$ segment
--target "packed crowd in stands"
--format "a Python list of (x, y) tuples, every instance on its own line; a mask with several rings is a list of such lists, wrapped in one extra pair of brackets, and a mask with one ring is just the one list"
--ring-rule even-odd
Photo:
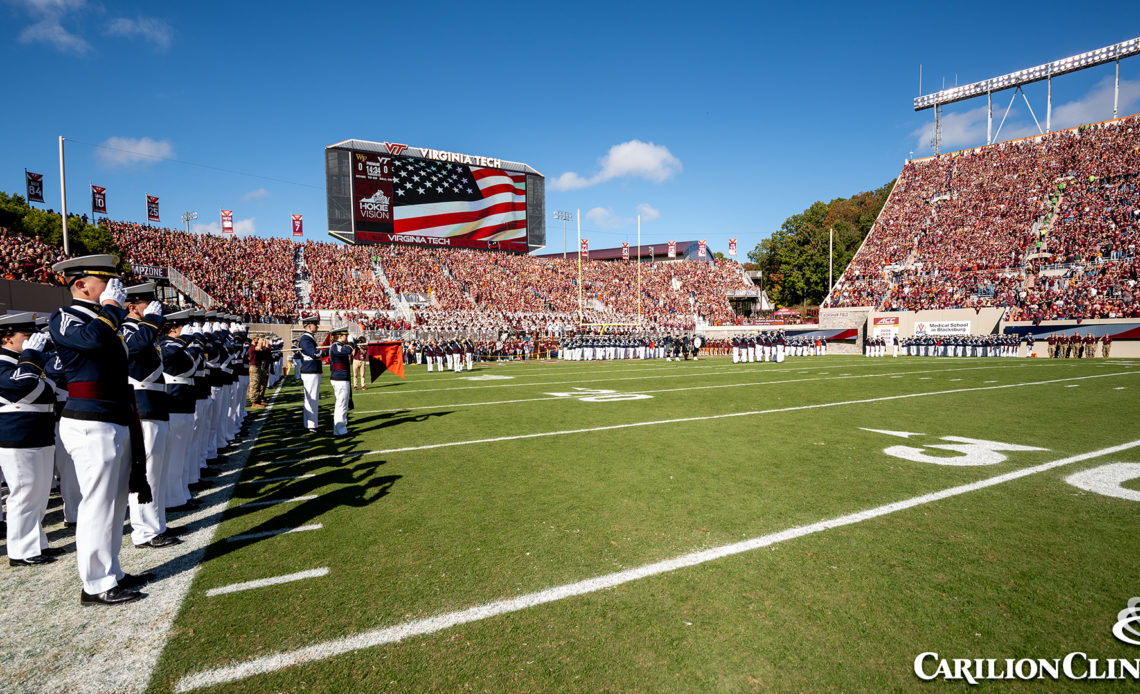
[(0, 273), (4, 279), (58, 285), (63, 283), (51, 270), (51, 265), (66, 258), (61, 249), (44, 243), (38, 239), (25, 237), (19, 233), (0, 227)]
[(310, 281), (308, 305), (314, 307), (359, 310), (385, 310), (390, 308), (390, 303), (382, 285), (374, 275), (372, 248), (367, 246), (351, 246), (341, 243), (307, 241), (304, 245), (302, 264), (298, 271), (301, 277)]
[(828, 307), (870, 306), (885, 310), (919, 310), (991, 306), (1010, 307), (1010, 319), (1037, 320), (1140, 316), (1134, 297), (1138, 271), (1136, 246), (1140, 236), (1140, 206), (1136, 197), (1140, 169), (1140, 116), (976, 149), (908, 163), (871, 233), (834, 288)]

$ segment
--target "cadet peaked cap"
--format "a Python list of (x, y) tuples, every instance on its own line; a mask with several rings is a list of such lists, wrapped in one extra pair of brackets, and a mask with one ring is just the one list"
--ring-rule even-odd
[(143, 283), (126, 288), (127, 298), (128, 301), (153, 301), (157, 299), (156, 286), (153, 281)]
[(204, 315), (208, 318), (216, 318), (218, 314), (215, 310), (207, 310)]
[(337, 328), (330, 331), (330, 335), (335, 336), (346, 335), (348, 331), (348, 327), (344, 327), (340, 328)]
[(42, 317), (37, 317), (35, 320), (35, 325), (38, 329), (42, 329), (47, 328), (50, 319), (46, 316)]
[(206, 317), (206, 311), (199, 309), (195, 309), (191, 311), (192, 317), (196, 320)]
[(76, 279), (88, 276), (95, 276), (109, 278), (118, 278), (120, 274), (117, 268), (119, 257), (111, 254), (96, 254), (62, 261), (53, 265), (52, 270), (70, 279)]
[(315, 325), (319, 325), (321, 321), (319, 314), (317, 315), (311, 316), (303, 318), (301, 322), (304, 325), (308, 325), (312, 324)]
[(165, 316), (165, 322), (168, 324), (183, 324), (191, 321), (193, 312), (192, 310), (187, 309), (167, 314)]
[(37, 329), (36, 322), (36, 314), (29, 312), (22, 312), (7, 315), (0, 317), (0, 329), (14, 330), (14, 331), (34, 333)]

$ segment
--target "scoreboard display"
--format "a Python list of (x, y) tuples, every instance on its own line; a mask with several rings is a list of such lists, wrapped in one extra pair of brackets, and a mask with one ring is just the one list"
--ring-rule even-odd
[(325, 156), (330, 235), (355, 244), (395, 243), (428, 246), (506, 250), (523, 253), (545, 246), (544, 176), (525, 164), (437, 150), (411, 148), (404, 145), (351, 140), (327, 147)]

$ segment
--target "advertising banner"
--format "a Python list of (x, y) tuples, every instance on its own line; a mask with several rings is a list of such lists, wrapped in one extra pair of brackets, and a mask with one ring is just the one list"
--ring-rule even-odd
[(731, 238), (728, 245), (728, 254), (731, 256), (737, 256), (737, 239)]
[(893, 317), (884, 317), (874, 318), (872, 322), (872, 337), (883, 338), (890, 342), (899, 334), (900, 317), (895, 316)]
[(589, 260), (589, 256), (588, 239), (582, 239), (581, 242), (580, 254), (582, 259), (587, 261)]
[(233, 225), (233, 214), (232, 210), (227, 210), (221, 209), (221, 231), (224, 233), (233, 233), (234, 230)]
[(105, 188), (91, 184), (91, 191), (92, 201), (91, 206), (93, 214), (107, 214), (106, 203)]
[(622, 252), (623, 260), (628, 261), (630, 256), (629, 251), (629, 242), (623, 242), (622, 247)]
[(668, 258), (676, 258), (676, 241), (668, 241)]
[(935, 336), (944, 335), (967, 335), (971, 334), (971, 321), (916, 321), (914, 329), (914, 335), (931, 335)]
[(30, 202), (44, 203), (43, 192), (43, 175), (30, 172), (25, 169), (26, 177), (27, 199)]
[(523, 251), (527, 249), (526, 174), (462, 163), (435, 161), (370, 152), (352, 151), (352, 174), (353, 226), (358, 242), (380, 238), (401, 243)]
[(164, 266), (159, 266), (132, 264), (131, 269), (134, 275), (141, 277), (153, 279), (157, 278), (164, 279), (168, 279), (168, 268)]
[(706, 244), (705, 240), (700, 240), (698, 243), (698, 257), (702, 258), (706, 257)]
[(292, 236), (303, 236), (302, 215), (296, 214), (292, 214)]
[(159, 197), (155, 196), (145, 195), (146, 199), (148, 222), (160, 222), (159, 207)]

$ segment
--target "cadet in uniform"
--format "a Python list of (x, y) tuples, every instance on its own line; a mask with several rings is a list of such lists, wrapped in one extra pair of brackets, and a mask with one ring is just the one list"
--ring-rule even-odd
[(119, 259), (112, 255), (95, 255), (72, 259), (55, 264), (52, 270), (66, 277), (73, 301), (72, 305), (54, 311), (50, 323), (51, 335), (68, 377), (69, 398), (60, 422), (60, 438), (74, 462), (82, 494), (78, 512), (75, 542), (79, 572), (82, 582), (81, 605), (122, 604), (146, 597), (135, 589), (156, 577), (148, 572), (134, 577), (121, 571), (118, 558), (121, 545), (129, 491), (140, 492), (139, 503), (149, 503), (150, 491), (145, 478), (145, 454), (132, 391), (128, 383), (127, 353), (118, 331), (128, 312), (122, 307), (127, 297), (116, 268)]
[(299, 351), (302, 361), (300, 365), (301, 378), (303, 382), (304, 394), (303, 422), (305, 429), (312, 433), (323, 431), (318, 425), (319, 413), (319, 392), (323, 368), (321, 359), (328, 353), (324, 350), (319, 350), (314, 334), (319, 328), (321, 318), (317, 315), (303, 319), (303, 325), (305, 332), (298, 340)]
[(132, 530), (131, 540), (136, 547), (164, 547), (181, 543), (176, 537), (162, 535), (166, 529), (165, 498), (166, 454), (169, 425), (163, 364), (157, 342), (158, 336), (163, 326), (162, 305), (157, 300), (154, 282), (148, 282), (127, 289), (126, 307), (129, 313), (122, 323), (121, 332), (128, 351), (128, 380), (133, 389), (141, 423), (146, 459), (146, 476), (154, 499), (149, 503), (140, 503), (137, 494), (130, 494), (129, 503)]
[(48, 342), (47, 337), (37, 332), (34, 313), (17, 313), (0, 318), (0, 465), (9, 488), (7, 500), (7, 551), (10, 566), (33, 566), (51, 563), (63, 550), (50, 548), (42, 526), (52, 485), (55, 456), (54, 415), (55, 393), (43, 376), (45, 361), (43, 351)]
[[(198, 467), (197, 450), (194, 446), (194, 421), (197, 404), (194, 375), (199, 366), (202, 347), (182, 334), (189, 329), (191, 310), (184, 310), (166, 315), (162, 328), (163, 336), (159, 342), (163, 367), (163, 379), (166, 385), (166, 404), (169, 416), (169, 429), (167, 438), (164, 507), (181, 507), (191, 499), (187, 486), (191, 473), (190, 466)], [(170, 536), (181, 534), (184, 530), (167, 526), (163, 535)]]
[(346, 341), (348, 328), (339, 328), (331, 331), (330, 335), (332, 340), (329, 350), (330, 372), (330, 379), (335, 398), (333, 434), (339, 436), (347, 435), (347, 417), (351, 395), (350, 371), (353, 349)]

